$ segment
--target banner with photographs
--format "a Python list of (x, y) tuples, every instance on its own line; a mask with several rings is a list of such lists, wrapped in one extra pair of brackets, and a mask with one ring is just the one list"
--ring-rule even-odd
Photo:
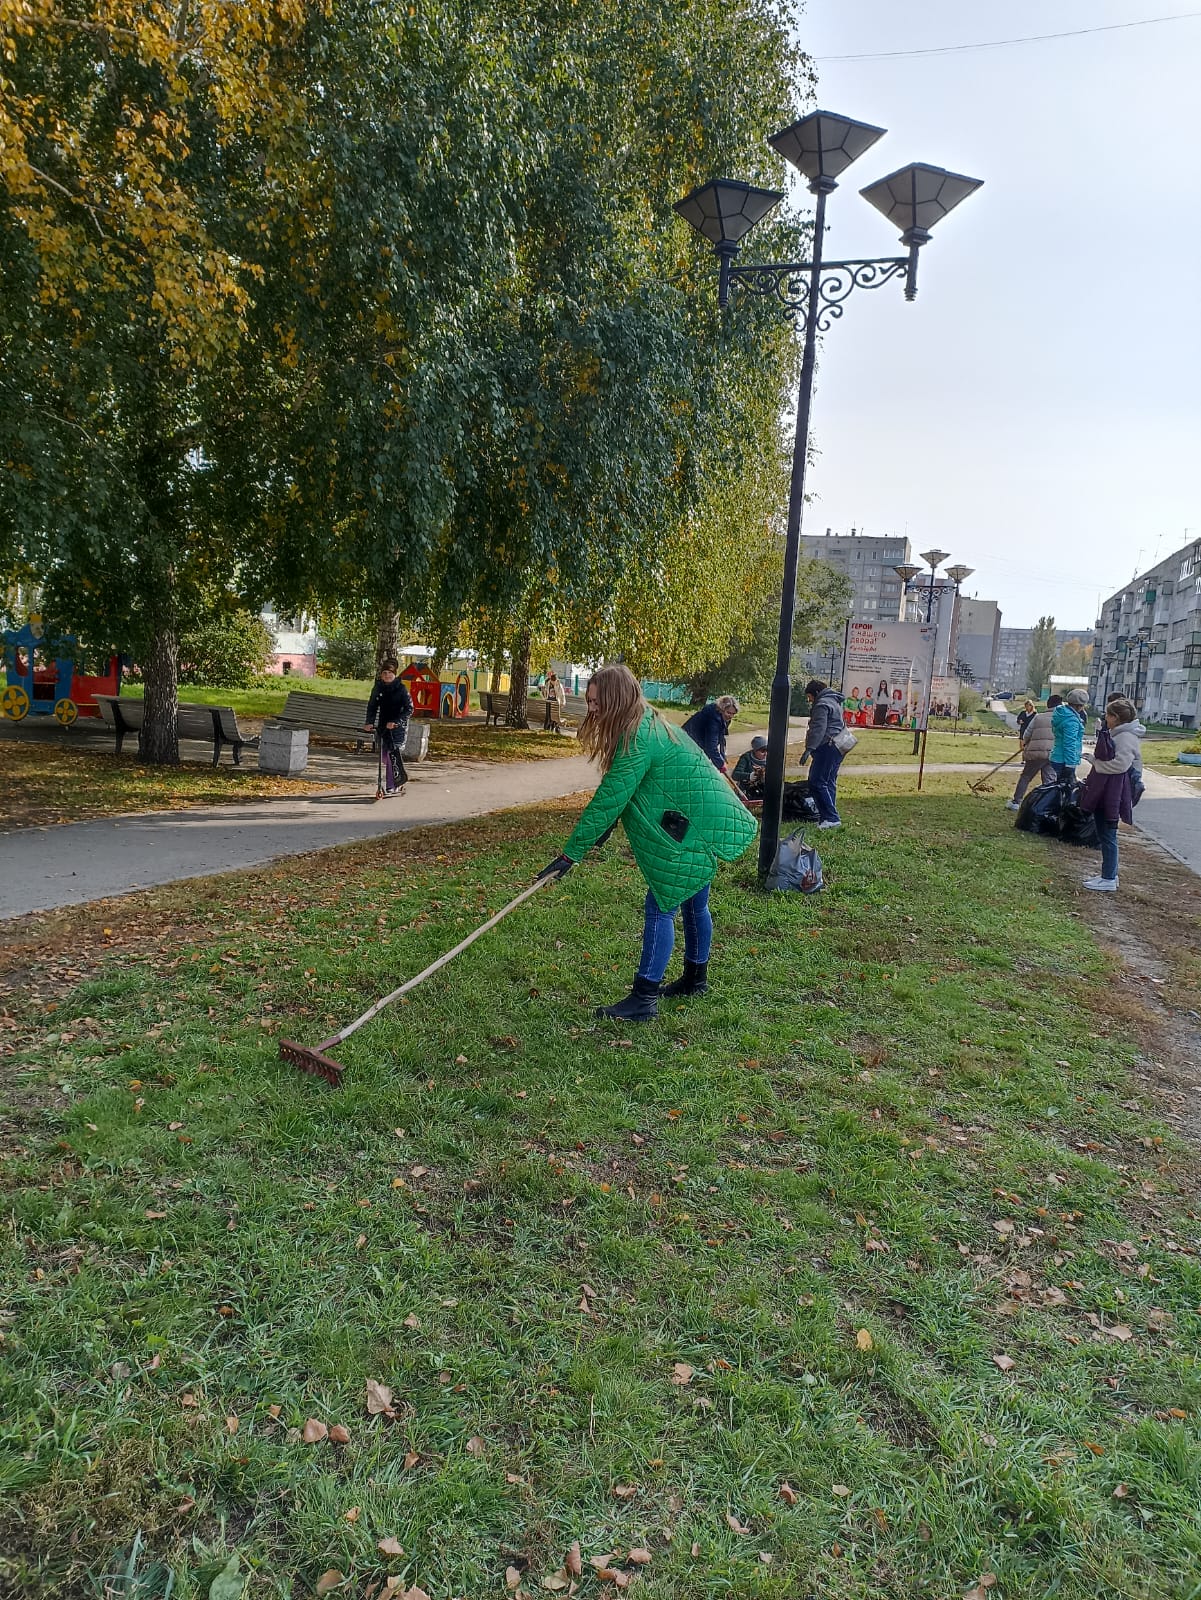
[(897, 621), (879, 622), (853, 621), (849, 624), (843, 686), (844, 723), (854, 728), (877, 727), (914, 730), (925, 728), (937, 627)]
[(960, 680), (956, 678), (935, 676), (932, 681), (929, 711), (929, 717), (937, 719), (957, 719), (959, 711)]

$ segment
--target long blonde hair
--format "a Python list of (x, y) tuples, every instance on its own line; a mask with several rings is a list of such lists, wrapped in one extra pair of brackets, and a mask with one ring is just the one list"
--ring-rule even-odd
[(648, 709), (639, 681), (624, 664), (614, 663), (602, 667), (593, 675), (590, 685), (596, 692), (596, 708), (589, 710), (579, 730), (578, 743), (588, 756), (596, 761), (602, 772), (608, 771), (619, 750), (623, 753), (628, 749)]

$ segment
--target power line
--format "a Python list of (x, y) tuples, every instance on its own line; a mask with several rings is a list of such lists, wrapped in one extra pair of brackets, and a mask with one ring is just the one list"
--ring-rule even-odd
[(820, 56), (814, 58), (817, 62), (826, 63), (862, 62), (938, 55), (1006, 47), (1028, 43), (1064, 39), (1111, 31), (1119, 31), (1201, 17), (1201, 10), (1160, 17), (1045, 34), (927, 48), (856, 54)]

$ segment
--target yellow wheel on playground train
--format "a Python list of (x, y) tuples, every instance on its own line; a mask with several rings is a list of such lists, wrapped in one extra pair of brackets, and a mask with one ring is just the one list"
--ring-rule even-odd
[(26, 691), (18, 685), (6, 685), (0, 695), (0, 712), (7, 718), (18, 721), (26, 717), (30, 708), (30, 700)]
[(73, 725), (78, 718), (79, 713), (76, 703), (67, 696), (58, 700), (54, 707), (54, 715), (59, 724), (65, 727)]

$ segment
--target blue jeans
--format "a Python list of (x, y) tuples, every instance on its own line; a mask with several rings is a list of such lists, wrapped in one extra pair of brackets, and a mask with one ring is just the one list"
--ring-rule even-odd
[[(661, 911), (650, 890), (646, 897), (642, 954), (635, 976), (649, 982), (660, 983), (665, 975), (674, 947), (674, 911)], [(710, 887), (706, 885), (676, 909), (682, 910), (685, 940), (685, 959), (700, 965), (708, 962), (712, 941), (712, 919), (708, 904)]]
[(837, 822), (841, 820), (836, 806), (836, 789), (838, 772), (844, 755), (831, 744), (826, 744), (811, 752), (809, 784), (818, 809), (820, 821)]
[(1119, 855), (1118, 844), (1118, 822), (1109, 820), (1096, 813), (1095, 819), (1101, 854), (1101, 877), (1108, 881), (1117, 880)]

